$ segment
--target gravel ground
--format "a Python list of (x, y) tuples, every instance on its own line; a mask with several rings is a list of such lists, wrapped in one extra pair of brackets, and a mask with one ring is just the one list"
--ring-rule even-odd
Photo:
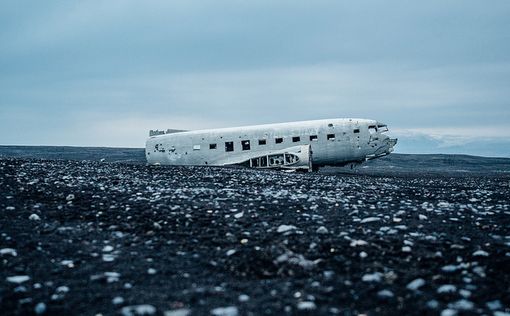
[(336, 314), (345, 315), (374, 314), (465, 314), (510, 315), (510, 175), (452, 177), (437, 175), (369, 175), (307, 174), (206, 167), (164, 167), (79, 161), (52, 161), (0, 158), (0, 314), (94, 315), (103, 314), (181, 316), (185, 315)]

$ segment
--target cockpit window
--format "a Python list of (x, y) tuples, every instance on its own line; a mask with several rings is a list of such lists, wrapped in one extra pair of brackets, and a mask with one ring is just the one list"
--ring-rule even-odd
[(377, 132), (377, 127), (374, 125), (372, 125), (368, 127), (370, 134), (373, 134)]
[(387, 125), (381, 124), (377, 126), (379, 131), (380, 132), (384, 132), (388, 131)]

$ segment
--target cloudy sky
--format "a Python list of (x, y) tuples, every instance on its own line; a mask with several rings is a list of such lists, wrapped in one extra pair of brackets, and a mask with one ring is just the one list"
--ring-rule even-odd
[(0, 1), (0, 144), (107, 146), (143, 147), (149, 129), (195, 129), (338, 117), (374, 118), (388, 124), (392, 133), (400, 138), (397, 152), (428, 153), (462, 153), (510, 157), (510, 0), (477, 1), (460, 0), (418, 1), (196, 1), (38, 1)]

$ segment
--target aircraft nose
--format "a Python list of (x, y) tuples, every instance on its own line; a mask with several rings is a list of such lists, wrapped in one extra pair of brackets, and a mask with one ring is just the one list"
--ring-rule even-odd
[(368, 159), (371, 159), (387, 155), (394, 151), (394, 147), (397, 143), (397, 139), (392, 139), (386, 135), (380, 135), (380, 142), (378, 146), (376, 147), (374, 152), (368, 156)]

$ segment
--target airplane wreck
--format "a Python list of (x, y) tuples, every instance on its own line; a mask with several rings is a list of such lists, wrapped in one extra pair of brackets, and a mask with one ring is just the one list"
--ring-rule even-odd
[(166, 131), (152, 130), (146, 142), (145, 154), (149, 165), (197, 165), (220, 166), (242, 166), (251, 168), (266, 169), (270, 168), (309, 171), (315, 171), (324, 166), (346, 166), (352, 169), (366, 161), (390, 154), (398, 141), (384, 134), (388, 131), (387, 125), (374, 120), (346, 118), (348, 119), (332, 119), (238, 127), (188, 131), (170, 129)]

